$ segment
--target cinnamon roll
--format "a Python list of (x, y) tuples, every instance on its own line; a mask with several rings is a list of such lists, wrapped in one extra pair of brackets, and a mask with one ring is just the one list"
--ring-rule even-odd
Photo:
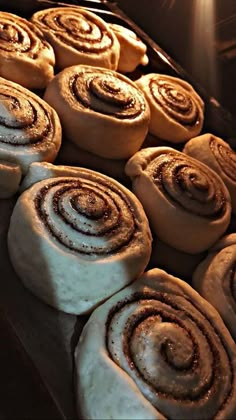
[(173, 143), (179, 143), (184, 142), (193, 137), (197, 136), (202, 130), (204, 118), (204, 103), (198, 94), (188, 82), (178, 78), (161, 74), (156, 74), (152, 73), (143, 76), (135, 82), (142, 91), (143, 91), (150, 106), (151, 116), (149, 131), (154, 135)]
[[(66, 176), (48, 179), (38, 182), (24, 192), (19, 198), (12, 215), (8, 238), (9, 252), (13, 266), (26, 287), (41, 299), (50, 305), (65, 312), (77, 314), (85, 313), (91, 310), (100, 303), (132, 281), (143, 272), (149, 260), (151, 252), (151, 235), (147, 219), (140, 203), (132, 193), (116, 181), (97, 172), (81, 168), (77, 168), (76, 178), (74, 169), (70, 172), (68, 167)], [(23, 241), (18, 240), (23, 237)]]
[(30, 163), (37, 161), (47, 161), (52, 162), (55, 158), (61, 145), (61, 128), (59, 119), (55, 111), (45, 102), (39, 97), (30, 91), (15, 83), (2, 78), (0, 78), (0, 159), (6, 161), (14, 163), (20, 166), (22, 173), (25, 174)]
[[(209, 254), (204, 261), (200, 263), (193, 275), (192, 283), (194, 288), (207, 300), (215, 307), (220, 314), (235, 341), (236, 341), (236, 242), (233, 244), (227, 246), (227, 241), (225, 241), (225, 247)], [(223, 244), (221, 240), (221, 247)]]
[(125, 171), (132, 181), (132, 189), (143, 205), (152, 227), (157, 237), (167, 244), (181, 251), (192, 254), (196, 254), (207, 250), (226, 230), (230, 222), (231, 210), (231, 202), (229, 193), (220, 177), (213, 171), (201, 162), (178, 151), (167, 147), (154, 147), (140, 150), (126, 164)]
[(183, 152), (201, 161), (208, 166), (217, 172), (224, 182), (227, 187), (229, 191), (231, 196), (232, 208), (233, 213), (236, 214), (236, 154), (226, 142), (220, 138), (208, 133), (189, 140), (184, 147)]
[(81, 148), (104, 158), (117, 159), (124, 159), (133, 155), (141, 146), (147, 133), (150, 116), (149, 108), (144, 96), (131, 80), (124, 76), (111, 70), (86, 66), (74, 66), (64, 70), (56, 76), (48, 86), (46, 90), (44, 98), (59, 114), (66, 137)]
[(147, 54), (146, 56), (147, 49), (146, 45), (142, 41), (136, 34), (136, 33), (129, 29), (121, 25), (112, 23), (114, 24), (109, 24), (109, 26), (116, 36), (119, 42), (120, 46), (120, 53), (118, 65), (118, 69), (117, 70), (121, 72), (126, 73), (134, 71), (139, 64), (143, 65), (147, 65), (149, 61)]
[(103, 67), (115, 70), (117, 69), (120, 51), (119, 43), (115, 35), (106, 22), (95, 14), (82, 8), (76, 7), (58, 7), (42, 10), (37, 12), (32, 16), (31, 21), (38, 26), (54, 49), (56, 57), (56, 64), (59, 69), (63, 69), (70, 66), (78, 64), (83, 64)]
[(53, 49), (45, 40), (40, 30), (34, 25), (21, 17), (5, 12), (0, 12), (0, 76), (20, 84), (25, 87), (31, 89), (42, 89), (46, 87), (49, 82), (53, 77), (54, 73), (55, 57)]
[(83, 418), (88, 419), (165, 419), (234, 419), (236, 415), (236, 347), (229, 333), (216, 310), (186, 283), (157, 268), (146, 273), (131, 286), (118, 293), (93, 312), (83, 331), (75, 352), (76, 383), (77, 387), (76, 393), (78, 404), (82, 410)]

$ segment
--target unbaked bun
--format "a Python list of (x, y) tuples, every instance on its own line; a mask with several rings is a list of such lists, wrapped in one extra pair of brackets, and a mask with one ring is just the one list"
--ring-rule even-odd
[(149, 60), (147, 54), (146, 56), (147, 49), (146, 45), (142, 41), (133, 31), (121, 25), (112, 23), (114, 24), (109, 24), (109, 26), (115, 34), (119, 42), (120, 46), (120, 53), (118, 65), (118, 69), (117, 70), (121, 72), (126, 73), (134, 71), (139, 64), (147, 65)]
[(0, 76), (18, 83), (27, 88), (32, 89), (41, 89), (45, 88), (54, 75), (55, 56), (52, 48), (45, 40), (41, 32), (36, 26), (21, 17), (5, 12), (0, 12)]
[(0, 78), (0, 160), (7, 161), (18, 165), (23, 174), (27, 173), (28, 166), (35, 161), (46, 161), (53, 162), (57, 154), (61, 144), (61, 127), (59, 119), (56, 112), (44, 101), (38, 96), (16, 83)]
[[(69, 313), (80, 314), (88, 312), (117, 291), (137, 278), (144, 270), (149, 260), (151, 252), (151, 235), (147, 219), (140, 203), (132, 193), (116, 181), (99, 173), (78, 167), (75, 178), (75, 168), (70, 172), (69, 168), (62, 168), (63, 177), (46, 179), (35, 184), (24, 192), (19, 198), (13, 212), (8, 236), (9, 254), (14, 268), (24, 284), (34, 294), (47, 303), (58, 309)], [(60, 168), (55, 167), (56, 177)]]
[(120, 49), (119, 43), (115, 35), (106, 22), (95, 14), (82, 8), (76, 7), (58, 7), (42, 10), (37, 12), (32, 16), (31, 21), (39, 27), (53, 47), (56, 55), (56, 64), (59, 69), (63, 69), (70, 66), (78, 64), (83, 64), (103, 67), (116, 70), (118, 65)]
[(62, 124), (63, 129), (67, 138), (83, 149), (102, 157), (112, 159), (125, 159), (133, 155), (141, 146), (147, 134), (150, 117), (149, 107), (142, 92), (138, 89), (134, 83), (125, 76), (111, 70), (80, 65), (67, 68), (58, 74), (49, 85), (46, 90), (44, 98), (58, 113)]
[(236, 415), (236, 346), (217, 311), (186, 283), (156, 268), (146, 273), (134, 284), (118, 293), (93, 312), (81, 335), (75, 354), (76, 382), (76, 398), (84, 419), (181, 419), (185, 420), (214, 419), (234, 419)]
[(207, 250), (226, 230), (230, 222), (231, 210), (231, 202), (229, 193), (220, 177), (213, 171), (201, 162), (178, 151), (167, 147), (154, 147), (140, 150), (126, 164), (125, 171), (132, 181), (132, 189), (143, 205), (153, 230), (157, 236), (164, 242), (178, 250), (192, 254), (196, 254)]
[(231, 196), (232, 208), (234, 214), (236, 214), (236, 154), (226, 142), (220, 138), (208, 133), (194, 138), (188, 141), (185, 145), (183, 152), (199, 160), (214, 170), (222, 179), (227, 187), (229, 191)]
[(193, 137), (197, 136), (202, 130), (204, 118), (204, 103), (200, 97), (190, 84), (183, 80), (178, 78), (161, 74), (152, 73), (143, 76), (135, 82), (144, 93), (149, 104), (151, 113), (151, 118), (149, 130), (152, 134), (173, 143), (182, 143)]
[(195, 289), (217, 309), (236, 342), (236, 240), (234, 244), (228, 245), (225, 243), (226, 247), (215, 252), (211, 252), (204, 261), (200, 263), (193, 275), (193, 279), (192, 283)]
[(217, 251), (219, 251), (228, 246), (232, 245), (236, 245), (236, 233), (230, 233), (232, 234), (227, 234), (222, 237), (217, 241), (215, 243), (209, 250), (209, 254), (211, 252), (213, 253)]

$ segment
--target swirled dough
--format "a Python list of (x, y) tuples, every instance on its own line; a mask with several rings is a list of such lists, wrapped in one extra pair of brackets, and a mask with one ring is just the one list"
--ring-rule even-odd
[(215, 172), (199, 161), (183, 153), (168, 147), (156, 147), (139, 150), (126, 164), (125, 171), (132, 181), (132, 189), (143, 205), (155, 234), (164, 242), (178, 250), (192, 254), (196, 254), (207, 250), (226, 230), (230, 222), (231, 210), (231, 202), (229, 193), (222, 180)]
[(70, 66), (80, 64), (98, 66), (115, 70), (117, 69), (120, 51), (119, 42), (107, 23), (97, 15), (87, 10), (77, 7), (57, 7), (43, 10), (37, 12), (32, 16), (31, 21), (38, 26), (53, 47), (56, 55), (56, 64), (59, 69), (63, 69)]
[(29, 89), (44, 89), (53, 77), (54, 73), (55, 57), (53, 49), (44, 38), (42, 33), (35, 25), (24, 19), (16, 15), (5, 12), (0, 12), (0, 76), (15, 82)]
[(149, 61), (147, 54), (146, 56), (147, 49), (146, 45), (142, 41), (136, 34), (136, 33), (129, 29), (121, 25), (112, 23), (113, 24), (109, 24), (110, 29), (114, 32), (119, 42), (120, 46), (120, 53), (118, 65), (118, 69), (117, 70), (121, 72), (126, 73), (134, 71), (139, 64), (147, 65)]
[(236, 415), (236, 346), (217, 311), (204, 299), (186, 283), (158, 269), (153, 269), (144, 274), (138, 281), (115, 295), (93, 312), (83, 331), (75, 352), (76, 384), (77, 403), (81, 410), (84, 419), (158, 419), (162, 418), (194, 420), (205, 419), (234, 419)]
[(81, 148), (104, 158), (117, 159), (124, 159), (133, 155), (141, 146), (147, 133), (150, 116), (149, 107), (142, 92), (138, 89), (134, 83), (125, 76), (111, 70), (80, 65), (67, 68), (58, 74), (48, 86), (45, 93), (44, 99), (58, 112), (66, 137)]
[(7, 161), (19, 165), (23, 174), (27, 172), (28, 166), (35, 161), (46, 161), (53, 162), (57, 155), (61, 144), (61, 128), (60, 121), (56, 112), (48, 104), (35, 94), (16, 83), (0, 78), (0, 160)]
[(137, 86), (143, 91), (150, 106), (151, 116), (149, 131), (154, 135), (173, 143), (182, 143), (193, 137), (197, 136), (202, 130), (204, 119), (204, 102), (189, 83), (181, 79), (167, 75), (151, 73), (143, 76), (136, 81)]
[(235, 233), (233, 239), (231, 234), (225, 237), (225, 247), (223, 247), (223, 240), (219, 241), (221, 244), (221, 248), (218, 243), (219, 250), (214, 252), (209, 253), (209, 254), (204, 261), (200, 263), (193, 275), (193, 279), (192, 283), (194, 288), (217, 309), (236, 342), (236, 248)]
[(54, 307), (69, 313), (81, 314), (90, 311), (101, 302), (137, 278), (144, 270), (149, 260), (151, 251), (151, 235), (147, 219), (140, 203), (132, 193), (116, 181), (96, 172), (81, 168), (77, 168), (76, 177), (74, 168), (69, 173), (69, 168), (59, 168), (68, 175), (61, 177), (48, 179), (38, 182), (28, 189), (20, 196), (14, 209), (9, 230), (8, 241), (10, 258), (15, 269), (25, 286), (41, 299)]
[(226, 142), (220, 138), (208, 133), (203, 135), (196, 137), (188, 141), (185, 145), (183, 152), (199, 160), (217, 172), (224, 182), (230, 192), (233, 212), (236, 214), (236, 154)]

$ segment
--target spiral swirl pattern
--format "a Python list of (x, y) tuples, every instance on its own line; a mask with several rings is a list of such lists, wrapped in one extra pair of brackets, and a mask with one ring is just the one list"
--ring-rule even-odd
[(199, 107), (198, 103), (194, 100), (193, 95), (181, 86), (177, 81), (175, 82), (167, 80), (164, 78), (158, 77), (160, 78), (151, 78), (149, 88), (154, 98), (157, 103), (163, 110), (166, 113), (173, 119), (179, 123), (183, 125), (190, 126), (199, 125), (200, 121), (199, 111)]
[(44, 138), (53, 136), (53, 128), (52, 119), (47, 104), (37, 99), (36, 95), (30, 94), (29, 91), (24, 90), (19, 86), (15, 85), (13, 91), (13, 86), (2, 80), (0, 87), (0, 99), (1, 109), (0, 122), (1, 128), (0, 143), (9, 144), (13, 146), (32, 146), (41, 142)]
[(17, 83), (29, 89), (44, 89), (54, 76), (55, 57), (53, 49), (49, 43), (44, 39), (41, 31), (34, 25), (21, 17), (5, 12), (0, 12), (0, 76)]
[(171, 153), (162, 154), (154, 159), (149, 165), (149, 169), (152, 175), (154, 183), (158, 186), (169, 199), (176, 203), (187, 211), (206, 218), (216, 218), (223, 215), (225, 211), (226, 203), (225, 193), (219, 184), (218, 179), (214, 177), (212, 173), (208, 171), (207, 167), (196, 160), (189, 157), (181, 153)]
[(212, 136), (209, 142), (209, 146), (212, 153), (220, 167), (223, 173), (230, 179), (234, 182), (236, 181), (236, 153), (230, 148), (228, 144), (221, 141), (218, 141), (216, 137)]
[(37, 58), (39, 54), (42, 49), (49, 48), (48, 44), (43, 39), (38, 30), (31, 23), (24, 19), (12, 14), (4, 12), (0, 12), (0, 51), (4, 51), (10, 54), (14, 54), (19, 53), (23, 54), (26, 53), (29, 57), (33, 59)]
[(83, 254), (106, 257), (110, 254), (116, 253), (132, 243), (135, 239), (136, 225), (132, 209), (125, 195), (116, 187), (104, 182), (96, 182), (92, 180), (67, 178), (56, 181), (52, 181), (40, 190), (35, 198), (35, 207), (39, 216), (44, 223), (51, 235), (66, 247), (76, 252)]
[(121, 119), (130, 119), (138, 117), (146, 108), (144, 98), (140, 92), (136, 88), (120, 77), (118, 73), (115, 74), (106, 70), (87, 68), (85, 72), (81, 72), (71, 77), (70, 84), (71, 93), (82, 106), (100, 113), (108, 115)]
[(120, 48), (119, 43), (117, 39), (107, 23), (97, 15), (85, 9), (77, 7), (58, 7), (39, 11), (32, 16), (31, 21), (37, 25), (42, 31), (47, 39), (51, 44), (56, 52), (57, 66), (61, 69), (74, 65), (80, 64), (84, 64), (108, 68), (116, 70), (118, 65)]
[(37, 14), (38, 18), (37, 22), (41, 27), (54, 32), (56, 35), (62, 42), (71, 46), (79, 51), (91, 53), (96, 53), (105, 51), (111, 47), (113, 43), (113, 39), (108, 31), (106, 31), (105, 22), (104, 24), (94, 15), (82, 9), (76, 8), (57, 8), (53, 9), (49, 9), (45, 10), (39, 14)]
[(233, 364), (223, 334), (212, 323), (207, 310), (198, 301), (198, 295), (192, 298), (185, 293), (174, 293), (168, 281), (168, 275), (165, 275), (165, 287), (161, 279), (159, 290), (145, 286), (142, 291), (136, 291), (133, 295), (127, 294), (127, 299), (122, 299), (110, 310), (106, 326), (107, 348), (110, 356), (116, 364), (129, 374), (146, 398), (151, 402), (154, 407), (168, 418), (191, 418), (195, 419), (204, 418), (224, 418), (223, 412), (227, 414), (227, 405), (233, 405), (233, 395), (235, 395), (235, 374)]
[(154, 231), (159, 239), (178, 250), (191, 254), (197, 254), (206, 250), (223, 235), (229, 224), (232, 210), (229, 192), (220, 177), (211, 169), (199, 161), (183, 153), (168, 147), (154, 147), (139, 150), (127, 163), (125, 169), (126, 174), (132, 178), (132, 189), (142, 203)]
[(31, 92), (19, 85), (1, 78), (0, 79), (0, 126), (1, 130), (0, 137), (0, 155), (2, 159), (8, 159), (14, 162), (20, 163), (24, 172), (29, 164), (34, 161), (40, 160), (53, 161), (59, 149), (61, 141), (61, 130), (60, 123), (55, 111), (45, 102), (40, 98)]
[(197, 268), (193, 276), (193, 284), (197, 291), (218, 310), (234, 339), (236, 339), (236, 245), (230, 245), (217, 252), (209, 255)]

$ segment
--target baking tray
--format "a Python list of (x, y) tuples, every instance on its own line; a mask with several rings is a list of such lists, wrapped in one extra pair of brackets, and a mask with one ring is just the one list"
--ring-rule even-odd
[[(78, 317), (57, 311), (43, 303), (26, 290), (14, 272), (8, 257), (6, 242), (7, 231), (14, 200), (0, 200), (0, 271), (2, 280), (0, 284), (0, 306), (4, 311), (5, 318), (14, 328), (15, 341), (11, 341), (13, 346), (17, 341), (17, 348), (23, 346), (33, 377), (38, 372), (37, 384), (40, 390), (43, 385), (48, 400), (44, 403), (47, 411), (47, 401), (53, 405), (54, 412), (58, 413), (55, 418), (76, 419), (74, 391), (73, 393), (73, 352), (79, 336), (87, 317)], [(234, 139), (236, 135), (235, 125), (232, 115), (224, 108), (188, 75), (170, 56), (121, 11), (114, 2), (87, 0), (75, 1), (68, 4), (42, 0), (32, 2), (7, 4), (0, 1), (1, 9), (16, 13), (24, 17), (30, 17), (32, 13), (38, 10), (50, 7), (73, 6), (78, 5), (94, 12), (108, 22), (121, 24), (135, 31), (148, 47), (149, 64), (145, 67), (139, 66), (137, 70), (129, 75), (133, 80), (145, 73), (157, 72), (180, 77), (192, 84), (204, 100), (206, 109), (205, 116), (204, 132), (210, 132), (225, 139), (234, 147)], [(30, 419), (39, 419), (36, 406), (34, 412), (23, 417)], [(48, 410), (46, 415), (42, 414), (41, 420), (54, 419)], [(18, 357), (23, 359), (19, 352)]]

